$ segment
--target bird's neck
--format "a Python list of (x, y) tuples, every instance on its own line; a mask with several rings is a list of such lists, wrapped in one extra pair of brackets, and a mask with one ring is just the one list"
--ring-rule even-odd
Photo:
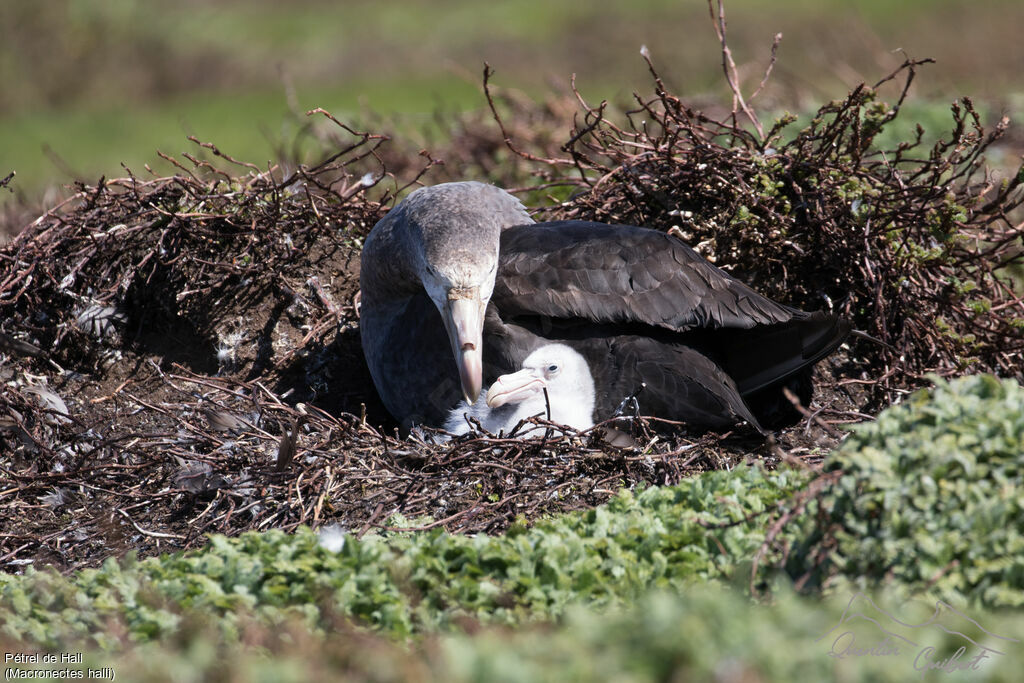
[(409, 242), (404, 238), (404, 234), (391, 223), (383, 221), (368, 236), (362, 252), (361, 285), (363, 307), (385, 306), (407, 301), (410, 297), (423, 290), (420, 275), (412, 254)]
[[(549, 391), (549, 398), (552, 422), (567, 425), (580, 430), (588, 428), (593, 425), (593, 413), (594, 407), (593, 388), (585, 385), (569, 391), (561, 390)], [(535, 407), (534, 413), (541, 412), (543, 417), (547, 405), (542, 397), (536, 403), (539, 408)]]

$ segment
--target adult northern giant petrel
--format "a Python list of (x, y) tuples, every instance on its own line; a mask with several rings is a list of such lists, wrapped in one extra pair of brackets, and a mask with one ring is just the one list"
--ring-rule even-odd
[(802, 311), (771, 301), (708, 262), (675, 236), (642, 227), (575, 221), (534, 223), (518, 199), (497, 187), (477, 182), (455, 182), (417, 189), (377, 223), (366, 240), (361, 263), (361, 338), (370, 373), (386, 407), (406, 428), (415, 424), (441, 426), (462, 397), (472, 405), (486, 382), (520, 368), (532, 351), (551, 342), (568, 344), (586, 358), (596, 387), (596, 419), (608, 419), (624, 398), (646, 383), (640, 398), (641, 413), (681, 421), (695, 429), (720, 429), (744, 420), (760, 430), (781, 422), (791, 407), (781, 394), (789, 385), (805, 402), (809, 400), (811, 368), (841, 344), (851, 329), (846, 321), (831, 313)]

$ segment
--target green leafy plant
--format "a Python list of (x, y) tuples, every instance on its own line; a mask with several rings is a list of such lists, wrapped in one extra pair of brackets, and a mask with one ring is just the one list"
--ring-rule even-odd
[(622, 493), (604, 507), (542, 519), (532, 528), (515, 527), (500, 537), (451, 535), (440, 531), (346, 538), (339, 552), (324, 549), (313, 531), (246, 533), (237, 538), (214, 536), (205, 550), (137, 561), (131, 555), (120, 562), (110, 559), (99, 569), (81, 571), (66, 579), (53, 572), (28, 570), (24, 576), (0, 575), (0, 629), (8, 635), (52, 645), (67, 639), (94, 638), (100, 646), (111, 644), (103, 626), (113, 620), (141, 641), (165, 637), (179, 629), (183, 613), (195, 612), (216, 615), (225, 638), (237, 638), (239, 615), (254, 615), (269, 624), (299, 617), (312, 627), (323, 628), (337, 614), (403, 639), (416, 632), (451, 629), (463, 617), (507, 625), (561, 615), (569, 604), (614, 605), (629, 602), (655, 587), (678, 590), (687, 585), (729, 578), (765, 540), (759, 517), (804, 485), (808, 475), (786, 469), (768, 473), (756, 467), (742, 467), (730, 472), (710, 472), (677, 486)]
[(935, 377), (936, 388), (917, 392), (879, 415), (876, 422), (855, 426), (852, 435), (825, 461), (825, 471), (842, 472), (832, 487), (808, 506), (805, 520), (809, 530), (790, 559), (790, 573), (816, 586), (828, 585), (840, 577), (863, 587), (892, 582), (913, 591), (928, 591), (951, 603), (1001, 607), (1024, 607), (1024, 468), (1024, 387), (1012, 380), (1001, 380), (985, 374), (948, 381)]

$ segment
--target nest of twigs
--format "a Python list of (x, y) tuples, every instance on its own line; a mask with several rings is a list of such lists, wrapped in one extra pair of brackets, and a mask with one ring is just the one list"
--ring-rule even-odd
[[(550, 183), (571, 181), (584, 190), (550, 210), (556, 218), (582, 218), (674, 229), (710, 260), (769, 297), (804, 309), (834, 309), (881, 343), (857, 345), (848, 372), (849, 381), (861, 383), (869, 395), (861, 407), (878, 410), (935, 374), (946, 377), (980, 371), (1019, 377), (1024, 373), (1024, 187), (1024, 165), (999, 177), (985, 166), (985, 154), (1002, 138), (1010, 123), (1005, 116), (988, 132), (969, 98), (952, 103), (950, 129), (929, 146), (919, 124), (911, 138), (887, 148), (875, 143), (883, 131), (896, 120), (918, 68), (929, 61), (907, 60), (899, 69), (871, 87), (860, 85), (843, 100), (828, 103), (802, 127), (788, 114), (766, 129), (736, 88), (732, 113), (717, 119), (689, 106), (667, 89), (651, 64), (655, 95), (637, 99), (624, 124), (609, 120), (605, 102), (595, 108), (580, 98), (580, 115), (560, 156), (547, 156), (512, 146), (518, 154), (546, 165), (540, 175)], [(894, 104), (881, 101), (879, 91), (886, 86), (900, 85)]]
[[(359, 533), (388, 526), (397, 512), (418, 528), (495, 532), (546, 513), (597, 505), (623, 485), (673, 483), (694, 471), (731, 465), (751, 456), (770, 462), (788, 458), (814, 465), (841, 436), (835, 424), (857, 420), (921, 382), (927, 372), (949, 375), (972, 369), (1019, 375), (1024, 305), (1005, 274), (1022, 259), (1020, 226), (1013, 223), (1024, 173), (998, 185), (982, 172), (981, 156), (1006, 126), (986, 134), (968, 100), (954, 108), (953, 134), (922, 153), (920, 139), (881, 151), (871, 141), (899, 112), (865, 86), (824, 109), (797, 134), (781, 123), (764, 131), (745, 103), (719, 118), (695, 110), (667, 91), (652, 68), (656, 93), (619, 121), (574, 94), (575, 126), (565, 103), (537, 105), (484, 85), (496, 124), (485, 129), (473, 114), (453, 125), (451, 148), (411, 156), (385, 136), (358, 132), (318, 111), (334, 129), (329, 158), (315, 166), (257, 168), (202, 142), (172, 177), (101, 180), (37, 219), (0, 253), (0, 566), (10, 572), (32, 562), (70, 569), (133, 549), (145, 553), (202, 545), (205, 534), (335, 523)], [(472, 436), (441, 444), (398, 438), (370, 383), (358, 339), (358, 269), (361, 240), (405, 187), (451, 179), (453, 158), (465, 174), (523, 188), (533, 200), (550, 193), (563, 198), (540, 208), (546, 218), (586, 218), (678, 229), (712, 259), (769, 296), (800, 307), (837, 309), (883, 343), (859, 342), (819, 367), (817, 399), (803, 409), (807, 419), (768, 443), (724, 435), (693, 436), (673, 425), (634, 420), (617, 426), (632, 433), (640, 447), (616, 448), (600, 438), (600, 428), (581, 435), (552, 429), (531, 440)], [(568, 133), (518, 136), (509, 121), (565, 121)], [(898, 73), (908, 86), (917, 63), (909, 62)]]

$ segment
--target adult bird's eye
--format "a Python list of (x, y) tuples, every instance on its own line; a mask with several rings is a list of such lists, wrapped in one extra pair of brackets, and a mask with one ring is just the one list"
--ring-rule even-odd
[(557, 370), (559, 369), (557, 365), (553, 364), (548, 366), (547, 371), (547, 372), (552, 373), (559, 371)]

